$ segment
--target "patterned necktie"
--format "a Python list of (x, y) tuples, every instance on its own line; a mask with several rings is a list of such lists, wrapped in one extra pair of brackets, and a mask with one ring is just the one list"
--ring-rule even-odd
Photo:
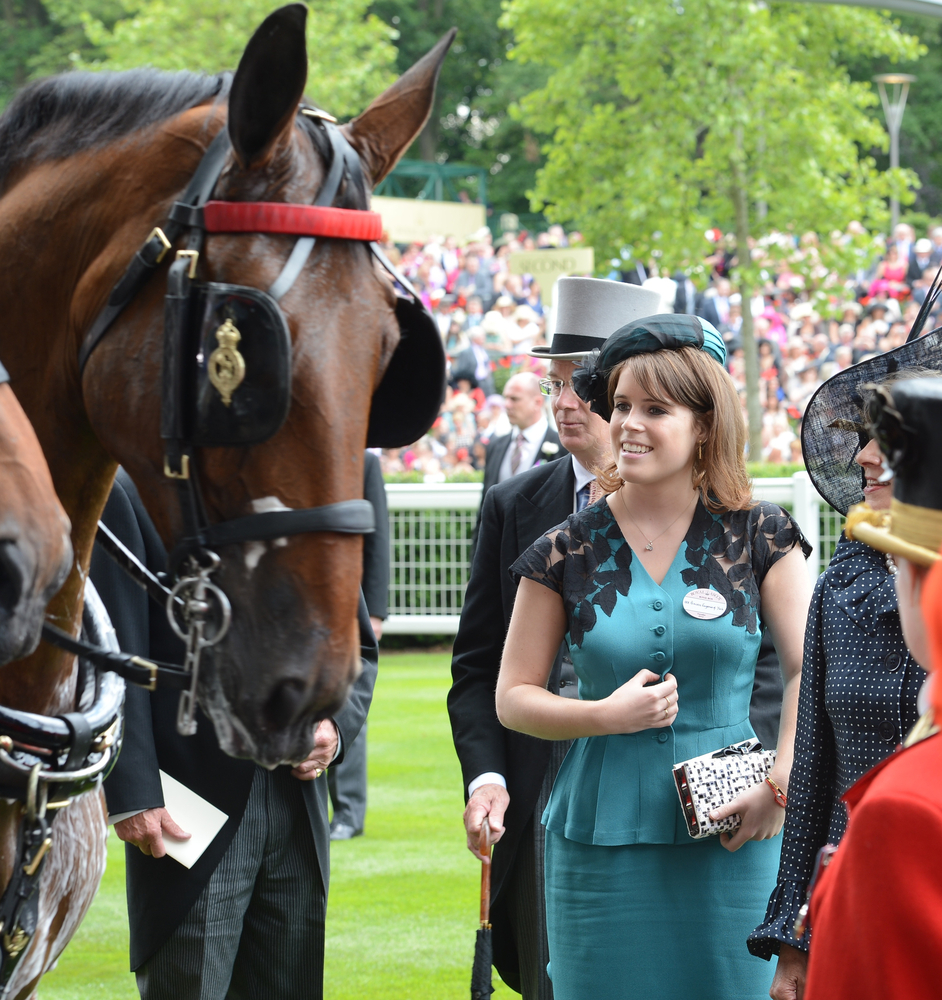
[(604, 494), (596, 478), (595, 479), (583, 487), (577, 492), (577, 511), (581, 511), (590, 505), (594, 503)]
[(510, 470), (512, 475), (516, 475), (521, 464), (523, 448), (526, 441), (524, 433), (520, 431), (516, 439), (511, 457)]

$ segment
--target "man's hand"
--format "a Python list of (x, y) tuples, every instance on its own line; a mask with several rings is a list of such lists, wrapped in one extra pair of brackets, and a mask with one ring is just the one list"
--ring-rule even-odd
[(383, 630), (383, 619), (374, 616), (370, 616), (370, 620), (377, 642), (382, 638)]
[(802, 1000), (804, 995), (808, 961), (808, 954), (788, 945), (782, 943), (774, 977), (769, 993), (772, 1000)]
[(499, 841), (505, 829), (503, 819), (510, 800), (507, 790), (501, 785), (494, 783), (487, 783), (479, 786), (470, 797), (463, 816), (464, 824), (466, 829), (468, 849), (482, 862), (488, 859), (480, 853), (479, 846), (481, 828), (485, 821), (489, 824), (489, 840), (492, 845)]
[(339, 745), (339, 735), (335, 723), (328, 718), (318, 723), (314, 733), (314, 747), (306, 759), (292, 769), (291, 774), (298, 779), (306, 781), (317, 779), (335, 758)]
[(192, 836), (177, 825), (164, 807), (153, 809), (149, 809), (116, 823), (113, 827), (119, 839), (138, 847), (145, 855), (161, 858), (167, 853), (163, 838), (165, 834), (177, 840), (188, 840)]

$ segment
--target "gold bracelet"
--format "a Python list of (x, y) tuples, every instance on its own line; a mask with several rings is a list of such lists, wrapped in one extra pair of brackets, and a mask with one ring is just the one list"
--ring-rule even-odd
[(772, 790), (776, 804), (785, 809), (787, 805), (787, 796), (785, 792), (770, 776), (766, 776), (765, 781)]

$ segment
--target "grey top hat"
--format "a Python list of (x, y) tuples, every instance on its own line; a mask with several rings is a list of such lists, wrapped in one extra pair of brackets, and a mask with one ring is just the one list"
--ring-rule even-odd
[(551, 345), (535, 347), (529, 353), (533, 357), (563, 360), (580, 360), (593, 350), (600, 349), (610, 335), (630, 322), (657, 313), (661, 298), (657, 292), (634, 285), (610, 280), (581, 277), (563, 277), (558, 280), (555, 331)]

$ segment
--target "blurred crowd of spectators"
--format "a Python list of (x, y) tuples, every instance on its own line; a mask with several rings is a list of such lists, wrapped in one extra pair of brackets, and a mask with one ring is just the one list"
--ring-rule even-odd
[[(437, 321), (450, 362), (449, 388), (438, 420), (426, 437), (408, 448), (382, 454), (384, 474), (414, 473), (429, 481), (473, 475), (483, 468), (484, 448), (492, 436), (510, 432), (500, 391), (510, 374), (527, 369), (543, 376), (546, 364), (525, 354), (535, 345), (546, 343), (549, 299), (532, 275), (510, 273), (509, 258), (516, 251), (566, 247), (582, 243), (581, 235), (553, 225), (544, 234), (507, 234), (495, 244), (487, 227), (461, 245), (454, 237), (388, 250), (412, 282)], [(800, 424), (805, 407), (818, 386), (832, 374), (871, 356), (903, 345), (942, 261), (942, 225), (919, 238), (910, 226), (901, 223), (884, 243), (883, 251), (869, 269), (814, 282), (828, 293), (813, 295), (786, 255), (770, 265), (750, 304), (759, 357), (763, 453), (754, 460), (772, 463), (801, 463)], [(712, 322), (727, 340), (729, 370), (740, 391), (745, 416), (745, 362), (741, 338), (744, 305), (728, 274), (737, 261), (734, 242), (717, 231), (715, 252), (705, 259), (699, 289), (683, 270), (672, 271), (659, 261), (633, 262), (607, 276), (656, 289), (661, 296), (661, 311), (694, 313)], [(803, 238), (800, 253), (814, 253), (814, 239)], [(934, 316), (923, 328), (931, 331), (937, 324)]]

